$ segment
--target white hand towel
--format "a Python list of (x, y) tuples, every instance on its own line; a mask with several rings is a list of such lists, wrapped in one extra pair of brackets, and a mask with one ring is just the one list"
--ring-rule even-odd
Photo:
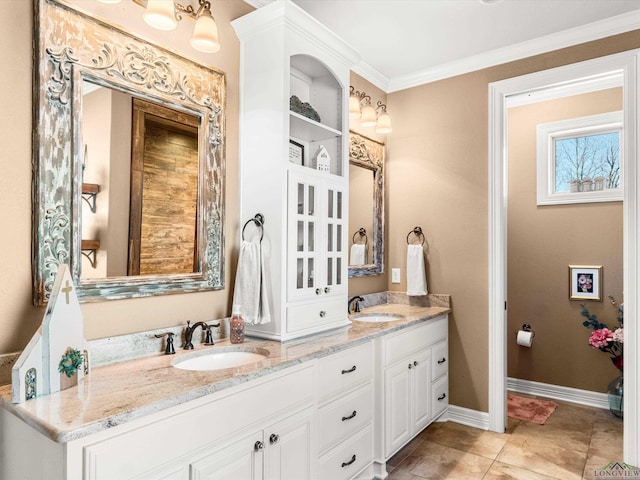
[(366, 262), (366, 253), (365, 244), (354, 244), (351, 246), (350, 265), (364, 265)]
[(261, 243), (243, 241), (240, 248), (232, 307), (232, 311), (239, 312), (245, 322), (249, 324), (262, 324), (270, 322), (270, 311), (265, 281), (264, 266)]
[(428, 295), (425, 269), (424, 254), (422, 245), (409, 244), (407, 251), (407, 296), (415, 296)]

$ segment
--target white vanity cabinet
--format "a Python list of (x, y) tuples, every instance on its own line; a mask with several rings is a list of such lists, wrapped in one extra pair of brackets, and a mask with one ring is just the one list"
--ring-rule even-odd
[(299, 412), (262, 429), (246, 434), (234, 435), (234, 440), (222, 440), (213, 447), (204, 452), (200, 458), (190, 462), (188, 479), (193, 480), (311, 480), (314, 476), (312, 457), (312, 436), (315, 411), (312, 407)]
[[(347, 324), (348, 154), (348, 92), (350, 69), (359, 59), (352, 49), (291, 1), (272, 3), (231, 22), (241, 42), (240, 143), (240, 208), (242, 224), (261, 212), (265, 220), (262, 244), (271, 308), (271, 322), (263, 325), (246, 325), (246, 334), (283, 341), (296, 338)], [(293, 96), (300, 102), (290, 108)]]
[(321, 359), (318, 364), (318, 451), (319, 455), (318, 474), (320, 479), (343, 480), (353, 478), (372, 463), (374, 455), (374, 426), (373, 341)]
[(383, 393), (384, 403), (383, 411), (384, 421), (384, 457), (388, 459), (443, 412), (448, 404), (448, 352), (447, 348), (448, 326), (447, 315), (427, 322), (383, 337), (381, 341), (382, 362), (384, 369)]
[[(315, 388), (316, 362), (306, 362), (229, 389), (184, 403), (66, 443), (55, 443), (5, 410), (1, 421), (4, 437), (16, 440), (4, 444), (2, 471), (7, 478), (28, 478), (34, 480), (111, 480), (117, 479), (164, 480), (226, 479), (231, 480), (304, 480), (316, 478), (317, 458)], [(33, 462), (34, 454), (43, 461)]]

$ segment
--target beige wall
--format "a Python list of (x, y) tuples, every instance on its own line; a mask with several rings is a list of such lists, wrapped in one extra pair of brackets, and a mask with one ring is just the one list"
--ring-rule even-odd
[(634, 32), (490, 68), (394, 93), (387, 95), (389, 110), (393, 112), (394, 130), (388, 137), (387, 163), (388, 233), (387, 250), (389, 254), (387, 268), (398, 267), (403, 269), (403, 284), (388, 284), (390, 290), (405, 290), (404, 275), (407, 232), (418, 224), (426, 234), (428, 245), (428, 282), (431, 293), (451, 293), (453, 313), (450, 318), (450, 387), (452, 404), (482, 411), (488, 411), (488, 240), (488, 84), (495, 81), (622, 51), (640, 47), (639, 31)]
[[(512, 108), (508, 113), (508, 272), (508, 376), (521, 379), (601, 392), (605, 391), (607, 383), (618, 373), (604, 353), (588, 347), (590, 331), (582, 326), (581, 303), (585, 303), (591, 311), (611, 327), (617, 324), (615, 311), (609, 302), (582, 302), (568, 300), (568, 265), (603, 265), (603, 296), (612, 295), (620, 301), (622, 296), (622, 202), (536, 206), (536, 125), (545, 123), (614, 111), (622, 110), (622, 89), (618, 88)], [(532, 348), (518, 347), (514, 336), (523, 323), (530, 323), (536, 334)]]

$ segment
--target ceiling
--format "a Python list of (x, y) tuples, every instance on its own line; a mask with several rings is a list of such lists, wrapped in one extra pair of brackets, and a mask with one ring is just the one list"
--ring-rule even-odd
[[(587, 41), (640, 28), (640, 0), (291, 0), (342, 38), (362, 56), (362, 62), (353, 70), (387, 92), (401, 89)], [(244, 0), (257, 8), (274, 0)]]

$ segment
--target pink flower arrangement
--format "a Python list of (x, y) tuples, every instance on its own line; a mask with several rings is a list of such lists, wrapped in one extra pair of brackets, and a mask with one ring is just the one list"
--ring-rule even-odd
[(583, 303), (582, 308), (581, 315), (586, 318), (583, 325), (594, 330), (589, 337), (589, 343), (592, 347), (609, 354), (615, 367), (622, 371), (623, 369), (623, 345), (624, 341), (623, 318), (623, 304), (617, 305), (613, 297), (609, 296), (611, 303), (617, 311), (616, 319), (621, 326), (613, 331), (609, 329), (607, 325), (598, 321), (597, 316), (590, 313)]

